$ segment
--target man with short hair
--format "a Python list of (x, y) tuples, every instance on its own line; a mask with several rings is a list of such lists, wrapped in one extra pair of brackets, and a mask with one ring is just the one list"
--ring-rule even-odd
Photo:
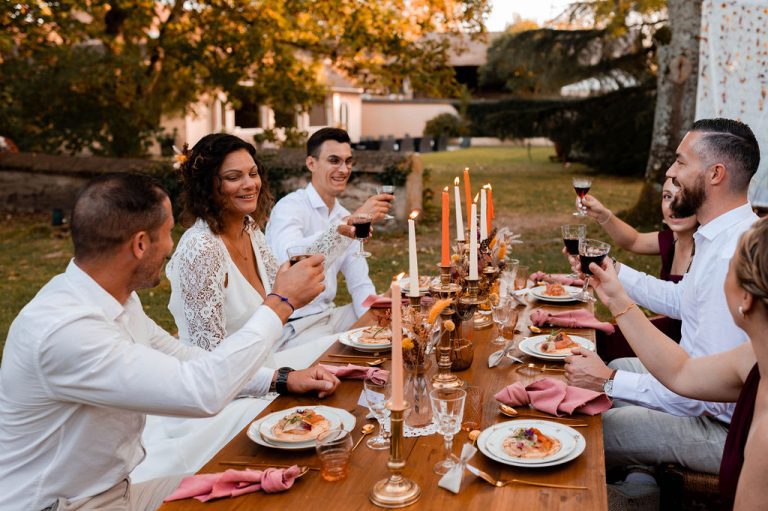
[[(349, 237), (354, 238), (354, 229), (346, 222), (351, 213), (336, 200), (345, 190), (354, 166), (350, 139), (346, 131), (338, 128), (322, 128), (308, 139), (306, 165), (311, 174), (311, 182), (307, 187), (290, 193), (277, 202), (272, 211), (266, 230), (267, 240), (279, 262), (288, 260), (287, 249), (293, 246), (308, 246), (333, 225), (348, 230)], [(346, 241), (347, 245), (342, 255), (326, 262), (325, 275), (325, 290), (310, 304), (296, 311), (289, 320), (292, 331), (285, 335), (279, 350), (299, 345), (322, 336), (346, 330), (367, 310), (362, 304), (366, 297), (376, 292), (368, 273), (366, 258), (355, 256), (356, 244)], [(382, 219), (389, 210), (394, 196), (380, 193), (369, 198), (354, 214), (373, 214), (374, 221)], [(344, 275), (347, 287), (353, 303), (340, 307), (334, 305), (339, 271)]]
[[(695, 254), (689, 271), (679, 284), (658, 280), (622, 264), (617, 267), (620, 281), (635, 302), (656, 312), (682, 321), (681, 346), (693, 357), (708, 355), (728, 350), (748, 340), (745, 333), (735, 325), (727, 306), (723, 286), (729, 263), (739, 238), (757, 219), (747, 200), (747, 187), (759, 164), (759, 145), (748, 125), (730, 119), (706, 119), (695, 122), (678, 147), (675, 161), (665, 173), (680, 190), (671, 205), (674, 215), (683, 217), (695, 214), (700, 225), (694, 236)], [(595, 354), (579, 349), (577, 355), (566, 359), (566, 373), (571, 384), (603, 391), (616, 400), (614, 408), (603, 415), (606, 464), (608, 468), (655, 465), (673, 461), (702, 472), (718, 473), (724, 443), (734, 404), (702, 402), (681, 397), (667, 389), (647, 371), (638, 358), (619, 359), (606, 366)]]
[[(197, 417), (214, 415), (241, 391), (248, 389), (292, 310), (279, 295), (296, 304), (307, 304), (323, 289), (322, 258), (319, 254), (291, 267), (281, 266), (270, 294), (242, 329), (231, 335), (213, 352), (182, 344), (147, 317), (134, 290), (158, 285), (163, 264), (172, 251), (173, 218), (169, 196), (153, 179), (137, 174), (112, 174), (91, 181), (77, 197), (71, 224), (75, 255), (64, 273), (52, 278), (22, 310), (10, 327), (0, 368), (0, 510), (85, 509), (135, 510), (156, 508), (175, 487), (181, 475), (131, 486), (129, 474), (145, 455), (140, 439), (147, 413)], [(334, 391), (339, 380), (321, 368), (312, 368), (276, 378), (279, 390), (300, 392), (318, 390), (321, 397)]]

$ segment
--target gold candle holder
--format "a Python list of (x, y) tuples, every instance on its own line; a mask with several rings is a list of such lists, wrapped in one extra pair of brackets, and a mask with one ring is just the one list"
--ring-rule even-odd
[(400, 508), (408, 506), (418, 501), (421, 495), (421, 489), (416, 482), (403, 476), (402, 473), (406, 465), (406, 461), (403, 452), (403, 432), (404, 412), (409, 406), (406, 402), (402, 410), (394, 410), (389, 403), (388, 408), (391, 412), (390, 420), (391, 424), (390, 449), (390, 455), (386, 466), (390, 472), (390, 476), (375, 483), (369, 494), (369, 499), (374, 505), (384, 508)]
[(420, 310), (421, 308), (420, 302), (422, 297), (418, 296), (410, 296), (409, 294), (408, 298), (410, 307), (415, 308), (413, 309)]
[[(464, 386), (464, 381), (452, 373), (452, 369), (451, 351), (456, 340), (457, 330), (454, 325), (454, 330), (447, 332), (441, 332), (440, 336), (440, 340), (436, 348), (438, 371), (432, 378), (432, 384), (433, 388), (456, 388)], [(444, 309), (441, 313), (441, 323), (452, 319), (456, 311), (453, 306), (461, 289), (458, 285), (450, 282), (450, 266), (440, 266), (441, 274), (441, 284), (438, 289), (434, 289), (442, 299), (450, 298), (452, 301), (452, 305)]]

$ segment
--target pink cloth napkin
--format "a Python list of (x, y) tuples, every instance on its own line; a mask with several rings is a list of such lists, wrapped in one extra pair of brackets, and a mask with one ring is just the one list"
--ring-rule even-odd
[[(391, 298), (375, 295), (370, 295), (361, 303), (362, 307), (371, 308), (390, 308), (392, 303)], [(407, 305), (408, 301), (406, 300), (402, 300), (403, 305)]]
[(590, 415), (601, 413), (611, 408), (612, 402), (606, 394), (568, 385), (563, 381), (547, 377), (535, 381), (526, 387), (517, 382), (504, 388), (493, 396), (499, 401), (510, 406), (518, 406), (530, 404), (538, 410), (557, 416), (570, 415), (575, 412)]
[(222, 473), (198, 474), (184, 478), (177, 489), (170, 495), (164, 499), (165, 502), (193, 497), (202, 502), (225, 497), (234, 497), (262, 490), (268, 493), (285, 491), (291, 488), (295, 478), (300, 472), (299, 467), (295, 465), (286, 469), (268, 468), (264, 471), (258, 470), (237, 470), (231, 469)]
[(338, 378), (361, 379), (369, 378), (378, 384), (383, 384), (387, 382), (389, 374), (389, 371), (373, 367), (366, 367), (350, 364), (346, 366), (341, 366), (325, 365), (321, 364), (321, 366), (338, 377)]
[(583, 286), (584, 282), (582, 279), (572, 278), (565, 274), (549, 274), (539, 271), (530, 275), (530, 279), (535, 283), (542, 281), (549, 283), (558, 283), (562, 285)]
[(542, 326), (546, 324), (571, 328), (593, 328), (611, 334), (615, 331), (615, 327), (610, 323), (598, 321), (593, 314), (584, 309), (571, 310), (558, 312), (554, 312), (542, 309), (535, 309), (530, 316), (531, 322), (536, 326)]

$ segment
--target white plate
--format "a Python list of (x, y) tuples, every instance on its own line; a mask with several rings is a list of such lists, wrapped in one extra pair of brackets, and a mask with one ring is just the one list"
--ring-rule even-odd
[(362, 327), (339, 334), (339, 342), (358, 351), (371, 353), (371, 352), (375, 353), (389, 351), (391, 348), (391, 342), (384, 344), (378, 345), (362, 344), (355, 341), (355, 339), (359, 338), (363, 330), (369, 327)]
[(570, 286), (563, 286), (563, 287), (567, 294), (563, 296), (551, 296), (544, 294), (546, 287), (542, 285), (530, 289), (530, 294), (540, 301), (551, 302), (569, 302), (577, 300), (573, 296), (581, 291), (581, 288)]
[[(531, 468), (541, 468), (554, 466), (567, 463), (576, 458), (584, 452), (586, 445), (585, 438), (577, 431), (567, 426), (547, 421), (530, 421), (516, 420), (497, 424), (483, 431), (477, 440), (477, 446), (484, 455), (495, 461), (512, 466)], [(568, 454), (556, 459), (552, 459), (548, 461), (536, 460), (539, 463), (533, 463), (516, 459), (507, 459), (503, 458), (488, 446), (487, 440), (496, 430), (504, 427), (513, 429), (530, 424), (538, 422), (550, 424), (554, 424), (563, 430), (563, 434), (567, 434), (575, 441), (575, 445)], [(558, 436), (562, 444), (563, 440)]]
[(272, 428), (285, 416), (298, 410), (305, 410), (310, 409), (323, 416), (329, 421), (329, 429), (337, 429), (342, 423), (341, 418), (335, 413), (334, 409), (324, 407), (320, 412), (318, 407), (308, 406), (310, 407), (296, 407), (279, 412), (273, 413), (265, 417), (260, 421), (259, 432), (262, 438), (273, 444), (288, 444), (292, 445), (303, 444), (313, 444), (315, 439), (298, 441), (282, 440), (276, 437), (272, 432)]
[[(558, 460), (570, 454), (576, 446), (576, 438), (572, 435), (573, 429), (558, 423), (539, 420), (515, 420), (496, 425), (487, 429), (487, 433), (483, 440), (485, 447), (497, 457), (509, 462), (525, 465), (534, 465)], [(513, 431), (519, 428), (530, 428), (532, 427), (538, 428), (543, 433), (560, 441), (562, 447), (556, 452), (543, 458), (533, 459), (517, 458), (506, 453), (503, 448), (503, 441), (511, 435)], [(478, 446), (480, 439), (478, 437)]]
[[(524, 339), (519, 343), (518, 348), (524, 353), (537, 358), (547, 360), (562, 360), (571, 354), (552, 354), (541, 352), (538, 347), (538, 345), (546, 340), (550, 335), (537, 335), (539, 336), (528, 337)], [(596, 350), (595, 349), (594, 343), (587, 339), (579, 336), (569, 334), (570, 338), (583, 347), (592, 351)]]
[(315, 440), (298, 443), (284, 443), (274, 442), (261, 436), (260, 430), (261, 422), (274, 415), (278, 415), (278, 420), (288, 414), (297, 409), (313, 408), (318, 413), (327, 416), (334, 414), (341, 423), (343, 429), (350, 431), (354, 430), (356, 423), (356, 418), (351, 414), (345, 410), (337, 408), (322, 406), (302, 406), (300, 407), (295, 407), (271, 414), (265, 417), (256, 420), (251, 423), (246, 433), (251, 440), (260, 445), (277, 449), (286, 450), (299, 450), (313, 448), (315, 447)]
[[(429, 292), (430, 286), (440, 282), (439, 277), (430, 278), (427, 284), (420, 283), (419, 292), (420, 295), (425, 295)], [(408, 295), (407, 294), (410, 289), (410, 281), (407, 275), (399, 279), (398, 283), (401, 289), (401, 293)]]

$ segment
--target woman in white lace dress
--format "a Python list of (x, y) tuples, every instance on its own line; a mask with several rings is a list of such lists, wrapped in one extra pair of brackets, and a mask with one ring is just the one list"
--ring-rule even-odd
[[(190, 227), (182, 236), (166, 270), (172, 289), (169, 307), (177, 325), (181, 341), (212, 350), (245, 323), (271, 290), (278, 266), (261, 229), (273, 199), (264, 180), (264, 168), (255, 160), (255, 147), (237, 137), (226, 134), (211, 134), (199, 140), (180, 167), (183, 195), (182, 224)], [(260, 398), (246, 397), (234, 401), (215, 417), (203, 419), (181, 419), (149, 416), (143, 438), (148, 457), (132, 474), (134, 481), (144, 480), (168, 473), (194, 472), (250, 421), (268, 405), (275, 394)], [(262, 370), (263, 392), (267, 392), (276, 360), (296, 368), (307, 367), (334, 339), (328, 337), (276, 355), (270, 369)], [(319, 234), (308, 251), (324, 254), (327, 262), (344, 253), (354, 235), (351, 226), (341, 224)]]

